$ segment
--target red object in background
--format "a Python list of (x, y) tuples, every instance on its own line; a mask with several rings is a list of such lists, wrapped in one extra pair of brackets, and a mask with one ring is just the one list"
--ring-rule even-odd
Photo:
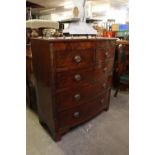
[(103, 33), (103, 37), (109, 37), (107, 38), (115, 37), (115, 32), (113, 31), (104, 31)]

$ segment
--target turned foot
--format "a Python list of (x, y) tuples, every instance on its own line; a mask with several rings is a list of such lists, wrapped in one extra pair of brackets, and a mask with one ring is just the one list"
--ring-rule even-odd
[(105, 108), (104, 111), (108, 111), (109, 110), (109, 106)]
[(55, 142), (57, 142), (61, 140), (62, 135), (59, 133), (55, 133), (54, 137), (53, 135), (52, 137)]

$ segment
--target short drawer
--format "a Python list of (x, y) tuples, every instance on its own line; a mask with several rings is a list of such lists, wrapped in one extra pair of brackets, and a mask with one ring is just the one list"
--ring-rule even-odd
[(73, 89), (69, 89), (65, 91), (59, 92), (56, 95), (56, 103), (58, 110), (59, 111), (64, 110), (68, 108), (77, 106), (88, 101), (89, 101), (94, 98), (100, 94), (104, 94), (109, 86), (108, 79), (98, 82), (93, 84), (86, 87), (80, 87)]
[(76, 50), (74, 49), (78, 50), (91, 49), (95, 47), (95, 43), (94, 42), (86, 41), (81, 41), (83, 42), (79, 41), (72, 41), (66, 42), (68, 41), (64, 42), (57, 42), (52, 44), (52, 46), (55, 52), (56, 51), (61, 51), (66, 50), (64, 51), (69, 50)]
[(101, 40), (99, 41), (97, 41), (96, 44), (96, 48), (103, 48), (107, 49), (110, 48), (114, 50), (115, 50), (116, 45), (116, 41), (114, 40), (103, 40), (105, 41)]
[(85, 121), (95, 115), (100, 111), (105, 108), (106, 104), (106, 97), (107, 96), (104, 95), (100, 96), (96, 98), (95, 99), (90, 101), (85, 104), (80, 105), (74, 108), (72, 108), (70, 109), (59, 113), (59, 117), (60, 125), (61, 127), (66, 126), (75, 125), (84, 121)]
[(105, 77), (106, 75), (106, 77), (113, 74), (113, 70), (114, 60), (113, 58), (111, 59), (109, 59), (103, 62), (100, 62), (96, 63), (96, 68), (101, 69), (104, 74)]
[(94, 49), (90, 49), (78, 50), (75, 48), (74, 50), (70, 50), (58, 51), (55, 52), (55, 65), (57, 69), (72, 68), (79, 68), (88, 67), (93, 65), (95, 61), (95, 54)]
[(96, 51), (96, 62), (104, 62), (104, 61), (109, 59), (114, 58), (114, 49), (110, 47), (107, 47), (103, 48), (97, 48)]

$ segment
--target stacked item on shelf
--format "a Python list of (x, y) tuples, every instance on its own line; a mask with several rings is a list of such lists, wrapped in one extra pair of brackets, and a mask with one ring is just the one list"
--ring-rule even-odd
[(107, 37), (110, 38), (115, 37), (115, 33), (116, 32), (112, 31), (112, 26), (115, 22), (115, 19), (108, 19), (106, 23), (106, 28), (103, 32), (103, 37)]
[(107, 38), (115, 37), (115, 32), (113, 31), (109, 31), (105, 30), (104, 32), (103, 30), (103, 37), (109, 37)]
[(50, 28), (59, 29), (59, 24), (60, 23), (49, 20), (34, 19), (30, 20), (27, 20), (26, 23), (26, 27), (28, 28), (37, 29), (41, 27)]
[(33, 19), (31, 20), (27, 20), (26, 22), (26, 26), (27, 34), (26, 32), (28, 39), (27, 37), (27, 41), (29, 44), (30, 40), (29, 38), (33, 37), (37, 37), (41, 36), (46, 37), (56, 37), (62, 35), (58, 33), (59, 25), (59, 24), (60, 23), (49, 20)]
[(124, 40), (128, 40), (127, 39), (129, 35), (129, 24), (114, 24), (116, 23), (112, 24), (112, 25), (107, 27), (105, 31), (103, 31), (103, 37), (107, 37), (111, 38), (112, 37), (116, 37)]
[(127, 24), (113, 24), (112, 27), (112, 31), (116, 33), (115, 36), (115, 37), (119, 37), (118, 38), (126, 40), (126, 39), (129, 35), (129, 25)]

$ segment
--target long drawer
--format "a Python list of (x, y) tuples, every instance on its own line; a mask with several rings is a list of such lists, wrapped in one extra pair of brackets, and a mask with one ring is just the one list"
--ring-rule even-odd
[(59, 51), (55, 52), (55, 60), (56, 68), (62, 69), (65, 68), (72, 68), (89, 67), (91, 65), (93, 65), (95, 61), (95, 53), (93, 49), (87, 49), (83, 50), (77, 50), (63, 51)]
[(73, 70), (66, 71), (62, 72), (57, 72), (56, 75), (56, 88), (59, 89), (70, 87), (78, 87), (83, 85), (87, 85), (91, 84), (94, 80), (98, 78), (102, 78), (104, 77), (103, 72), (101, 69), (98, 69), (98, 70), (94, 68), (91, 68), (91, 69)]
[(65, 71), (59, 72), (56, 73), (56, 75), (55, 80), (56, 78), (55, 85), (56, 89), (61, 89), (69, 87), (79, 87), (84, 85), (88, 85), (92, 83), (94, 81), (98, 81), (100, 79), (105, 79), (110, 75), (112, 74), (112, 69), (114, 61), (113, 59), (109, 61), (107, 61), (104, 63), (100, 63), (96, 64), (96, 66), (90, 68), (92, 69), (77, 69)]
[(90, 100), (95, 97), (99, 94), (104, 94), (107, 89), (107, 88), (111, 87), (110, 84), (111, 82), (110, 77), (109, 79), (105, 79), (101, 80), (98, 82), (94, 81), (94, 83), (93, 83), (88, 86), (82, 87), (72, 88), (56, 93), (56, 104), (58, 108), (58, 111), (64, 110), (68, 108), (77, 106)]
[(107, 101), (106, 95), (104, 94), (100, 96), (90, 101), (89, 101), (85, 104), (80, 105), (65, 111), (59, 113), (59, 118), (60, 124), (59, 124), (61, 127), (69, 125), (75, 125), (88, 119), (93, 116), (106, 107)]

